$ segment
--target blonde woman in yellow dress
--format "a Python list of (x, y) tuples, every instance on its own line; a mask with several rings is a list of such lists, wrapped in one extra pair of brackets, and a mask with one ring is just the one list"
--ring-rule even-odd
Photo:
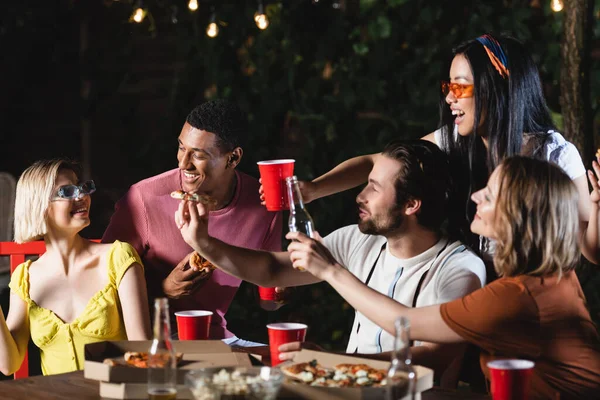
[(107, 340), (143, 340), (149, 337), (149, 315), (143, 267), (137, 253), (129, 244), (117, 241), (111, 244), (95, 243), (81, 237), (79, 233), (90, 224), (91, 194), (96, 190), (93, 181), (80, 182), (76, 166), (67, 160), (37, 161), (23, 173), (18, 181), (15, 206), (15, 242), (21, 243), (44, 239), (47, 251), (35, 262), (28, 261), (18, 266), (12, 275), (10, 285), (11, 290), (9, 311), (6, 321), (0, 311), (0, 372), (6, 375), (14, 373), (22, 363), (29, 338), (40, 348), (42, 372), (46, 375), (68, 372), (84, 368), (84, 344)]

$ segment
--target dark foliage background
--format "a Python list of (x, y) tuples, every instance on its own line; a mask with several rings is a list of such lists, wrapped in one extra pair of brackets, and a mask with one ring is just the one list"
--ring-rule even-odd
[[(210, 98), (225, 97), (237, 101), (248, 114), (251, 124), (249, 140), (240, 169), (257, 177), (256, 160), (293, 156), (296, 160), (296, 174), (302, 179), (313, 179), (347, 158), (379, 150), (391, 138), (418, 138), (436, 129), (440, 78), (446, 77), (450, 50), (459, 43), (487, 32), (510, 32), (527, 44), (539, 65), (549, 103), (560, 126), (558, 73), (560, 50), (561, 14), (551, 12), (548, 1), (498, 1), (350, 0), (341, 2), (300, 0), (265, 2), (270, 28), (260, 32), (252, 18), (257, 6), (255, 1), (199, 2), (198, 12), (189, 12), (186, 1), (144, 1), (150, 13), (140, 25), (127, 22), (134, 6), (130, 1), (11, 1), (0, 6), (0, 41), (4, 58), (0, 66), (0, 168), (17, 176), (38, 158), (69, 156), (89, 162), (88, 173), (96, 180), (99, 190), (94, 196), (93, 224), (85, 235), (99, 238), (108, 223), (114, 203), (134, 182), (175, 167), (176, 139), (189, 109)], [(325, 284), (294, 290), (295, 300), (277, 312), (268, 313), (258, 308), (253, 285), (244, 284), (228, 314), (231, 329), (244, 338), (266, 342), (266, 322), (283, 320), (306, 321), (310, 326), (308, 338), (334, 350), (344, 350), (354, 311)], [(321, 235), (355, 221), (354, 190), (310, 203), (309, 207)], [(594, 318), (600, 319), (599, 275), (596, 267), (581, 268), (581, 276)], [(600, 24), (595, 17), (592, 89), (592, 107), (597, 113), (600, 94)], [(213, 5), (221, 31), (214, 40), (204, 34)], [(89, 127), (89, 141), (82, 133)]]

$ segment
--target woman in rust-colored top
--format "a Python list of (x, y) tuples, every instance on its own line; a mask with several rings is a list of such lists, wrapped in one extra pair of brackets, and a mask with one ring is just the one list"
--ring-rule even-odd
[[(351, 275), (338, 270), (327, 259), (314, 257), (305, 265), (308, 271), (325, 279), (359, 311), (390, 333), (394, 333), (394, 320), (401, 315), (410, 318), (412, 339), (441, 343), (470, 342), (482, 349), (481, 367), (489, 379), (486, 362), (496, 358), (524, 358), (535, 362), (530, 399), (591, 399), (600, 397), (600, 339), (586, 307), (586, 302), (574, 269), (580, 255), (578, 244), (579, 221), (577, 205), (578, 195), (574, 184), (560, 168), (547, 162), (523, 157), (512, 157), (504, 161), (492, 174), (486, 187), (471, 197), (477, 205), (477, 213), (471, 227), (472, 232), (497, 240), (494, 264), (500, 279), (462, 298), (445, 304), (418, 308), (409, 308), (367, 287)], [(590, 197), (595, 206), (600, 199), (597, 178), (592, 175), (594, 190)], [(600, 176), (600, 167), (594, 163), (595, 172)]]

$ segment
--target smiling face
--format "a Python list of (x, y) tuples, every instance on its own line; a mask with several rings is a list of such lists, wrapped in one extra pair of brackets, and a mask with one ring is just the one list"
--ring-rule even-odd
[[(457, 98), (451, 90), (447, 95), (445, 99), (452, 112), (456, 117), (454, 122), (461, 136), (467, 136), (472, 133), (474, 124), (475, 106), (475, 101), (474, 96)], [(461, 54), (457, 54), (453, 59), (450, 70), (450, 82), (467, 85), (474, 85), (474, 80), (471, 68), (469, 63), (465, 56)]]
[(501, 167), (497, 167), (489, 178), (488, 183), (486, 187), (472, 194), (471, 199), (477, 204), (477, 211), (471, 225), (472, 232), (488, 238), (497, 239), (497, 228), (496, 207), (498, 198), (501, 172)]
[(80, 194), (76, 199), (69, 199), (57, 198), (56, 194), (61, 186), (72, 185), (79, 185), (76, 174), (72, 170), (66, 169), (62, 169), (58, 172), (53, 191), (52, 201), (50, 201), (46, 214), (47, 224), (49, 231), (68, 231), (79, 232), (90, 224), (89, 214), (91, 203), (90, 195)]
[(179, 136), (179, 144), (177, 156), (179, 169), (181, 174), (182, 189), (186, 192), (196, 192), (211, 195), (220, 186), (228, 186), (232, 180), (234, 175), (234, 170), (231, 166), (230, 162), (233, 152), (223, 152), (218, 146), (218, 139), (216, 135), (210, 132), (194, 128), (190, 124), (186, 122)]
[(359, 221), (358, 226), (362, 233), (378, 235), (385, 235), (399, 229), (403, 222), (402, 208), (396, 205), (396, 191), (395, 184), (398, 173), (401, 167), (401, 163), (391, 158), (384, 156), (378, 156), (369, 177), (367, 186), (361, 192), (356, 199), (359, 209)]

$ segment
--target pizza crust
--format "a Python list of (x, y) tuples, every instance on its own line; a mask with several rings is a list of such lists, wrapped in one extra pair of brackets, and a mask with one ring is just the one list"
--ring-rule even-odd
[(216, 200), (209, 196), (196, 193), (187, 193), (181, 190), (171, 192), (170, 196), (175, 199), (182, 200), (197, 202), (210, 206), (216, 205)]

